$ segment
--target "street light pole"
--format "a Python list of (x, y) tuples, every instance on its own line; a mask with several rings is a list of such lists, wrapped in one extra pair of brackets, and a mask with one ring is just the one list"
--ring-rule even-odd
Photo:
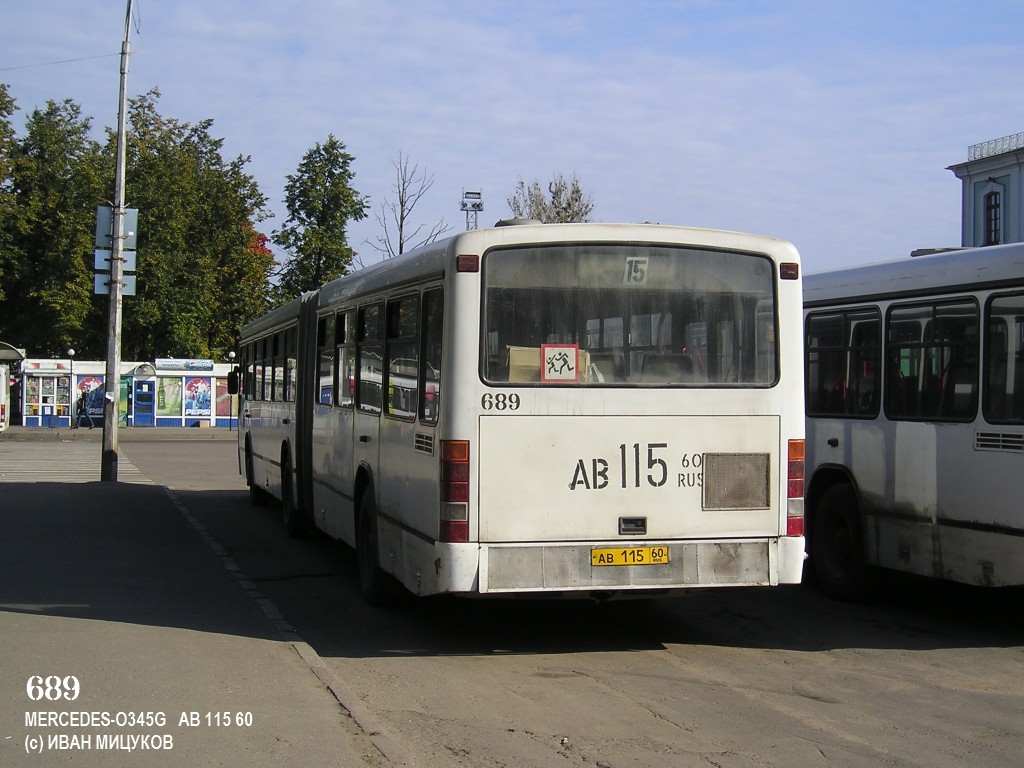
[[(234, 418), (234, 401), (235, 395), (231, 394), (229, 390), (229, 431), (232, 431)], [(234, 368), (234, 362), (236, 354), (233, 350), (228, 352), (227, 356), (231, 367), (228, 374), (230, 375)]]
[(127, 78), (130, 50), (129, 37), (133, 0), (127, 0), (124, 38), (121, 51), (118, 121), (110, 269), (110, 281), (109, 286), (110, 304), (108, 327), (103, 426), (103, 439), (100, 480), (117, 482), (118, 458), (118, 437), (120, 394), (120, 360), (122, 305), (122, 276), (123, 272), (126, 140)]
[(74, 428), (76, 415), (75, 410), (77, 402), (77, 389), (75, 383), (73, 363), (75, 352), (74, 348), (70, 348), (66, 351), (69, 358), (70, 375), (69, 390), (69, 407), (68, 411), (70, 416), (69, 428)]

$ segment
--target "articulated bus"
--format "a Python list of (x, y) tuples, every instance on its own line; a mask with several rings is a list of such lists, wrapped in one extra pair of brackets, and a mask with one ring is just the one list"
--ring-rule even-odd
[(1003, 586), (1024, 584), (1024, 507), (1021, 502), (1024, 446), (1024, 244), (959, 250), (807, 276), (805, 283), (807, 450), (807, 531), (811, 567), (827, 593), (850, 600), (867, 596), (874, 567), (974, 585)]
[(278, 498), (288, 530), (307, 523), (355, 548), (361, 589), (371, 603), (387, 602), (402, 587), (417, 595), (643, 596), (694, 587), (798, 583), (803, 566), (803, 404), (800, 265), (797, 251), (787, 242), (753, 235), (655, 225), (517, 223), (461, 233), (328, 283), (243, 328), (240, 338), (241, 408), (238, 462), (256, 501)]

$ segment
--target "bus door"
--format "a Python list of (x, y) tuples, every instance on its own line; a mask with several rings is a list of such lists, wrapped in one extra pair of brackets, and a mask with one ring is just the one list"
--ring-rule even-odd
[(886, 487), (887, 505), (902, 514), (878, 518), (876, 535), (879, 542), (895, 542), (895, 546), (878, 547), (878, 565), (938, 578), (953, 576), (961, 566), (943, 563), (943, 519), (956, 521), (950, 529), (956, 537), (991, 513), (994, 499), (988, 496), (983, 465), (988, 457), (977, 451), (974, 438), (979, 399), (979, 308), (972, 298), (893, 306), (889, 311), (888, 384), (886, 415), (894, 423), (889, 464), (893, 470)]
[[(434, 433), (439, 402), (439, 382), (441, 315), (441, 290), (429, 290), (423, 293), (421, 314), (420, 295), (414, 294), (390, 299), (386, 308), (384, 369), (387, 373), (380, 431), (381, 444), (378, 497), (379, 509), (386, 518), (398, 521), (405, 530), (416, 531), (431, 541), (440, 534), (437, 500), (438, 459)], [(405, 556), (397, 530), (388, 539), (387, 555), (397, 558)]]
[[(355, 312), (345, 310), (318, 320), (319, 373), (314, 412), (312, 436), (313, 489), (315, 520), (318, 527), (333, 537), (355, 544), (355, 518), (353, 511), (354, 470), (361, 458), (354, 457), (355, 414), (354, 407), (357, 390), (355, 344)], [(373, 417), (369, 417), (367, 424), (363, 424), (364, 434), (372, 425)]]
[(382, 329), (383, 321), (383, 304), (372, 304), (359, 309), (357, 322), (356, 369), (356, 398), (353, 429), (352, 458), (353, 474), (362, 465), (368, 467), (374, 480), (378, 481), (379, 458), (380, 418), (383, 406), (382, 373), (383, 349)]

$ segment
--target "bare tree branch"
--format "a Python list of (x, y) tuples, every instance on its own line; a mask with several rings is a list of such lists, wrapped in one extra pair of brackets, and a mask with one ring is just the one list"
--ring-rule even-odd
[(426, 224), (412, 225), (411, 218), (413, 210), (434, 184), (434, 175), (420, 170), (419, 165), (411, 163), (410, 158), (399, 150), (398, 159), (392, 163), (395, 170), (395, 178), (391, 190), (394, 198), (383, 200), (374, 216), (382, 229), (375, 242), (365, 241), (385, 258), (392, 258), (413, 248), (433, 242), (452, 227), (442, 219), (424, 232)]

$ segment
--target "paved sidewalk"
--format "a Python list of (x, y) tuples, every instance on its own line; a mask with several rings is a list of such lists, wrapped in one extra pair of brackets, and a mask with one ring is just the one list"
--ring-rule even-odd
[[(300, 643), (290, 642), (273, 609), (230, 573), (230, 561), (167, 489), (153, 484), (84, 482), (14, 482), (0, 486), (0, 679), (0, 766), (138, 766), (142, 765), (325, 766), (380, 768), (388, 763), (316, 675)], [(23, 440), (25, 448), (41, 455), (51, 449), (38, 444), (34, 430), (5, 432), (0, 441)]]

